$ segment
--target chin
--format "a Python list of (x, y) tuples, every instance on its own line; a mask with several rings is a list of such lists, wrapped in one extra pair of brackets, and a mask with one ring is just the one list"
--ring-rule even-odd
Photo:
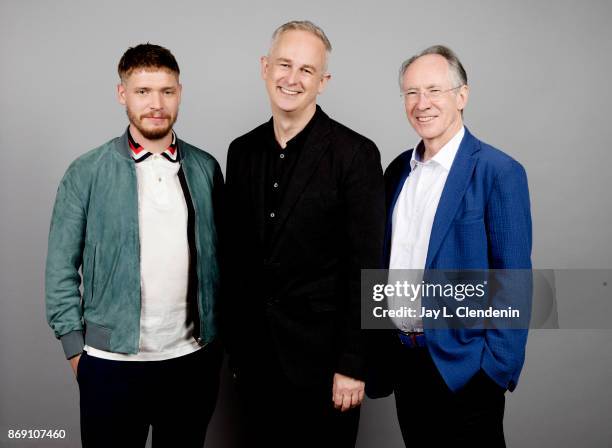
[(283, 102), (278, 102), (276, 103), (275, 104), (276, 108), (286, 113), (290, 113), (295, 111), (299, 109), (298, 105), (292, 104), (287, 104)]
[(439, 129), (435, 129), (431, 127), (425, 126), (423, 126), (419, 123), (417, 123), (416, 126), (413, 126), (414, 128), (422, 139), (430, 139), (435, 138), (440, 135)]
[(163, 138), (167, 136), (170, 132), (170, 128), (155, 128), (151, 129), (141, 129), (139, 130), (140, 132), (143, 136), (144, 137), (149, 140), (158, 140)]
[(421, 137), (427, 139), (433, 139), (439, 137), (441, 134), (439, 132), (430, 130), (426, 130), (421, 132)]

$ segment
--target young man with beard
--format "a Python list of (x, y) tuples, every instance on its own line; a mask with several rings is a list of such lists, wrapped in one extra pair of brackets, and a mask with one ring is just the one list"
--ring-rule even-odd
[(359, 419), (359, 408), (364, 392), (364, 368), (360, 314), (360, 268), (376, 268), (381, 260), (384, 225), (384, 191), (379, 152), (373, 142), (331, 119), (315, 102), (331, 78), (327, 70), (327, 58), (332, 46), (323, 31), (307, 20), (285, 23), (275, 31), (268, 54), (261, 58), (261, 72), (271, 104), (272, 119), (232, 142), (229, 149), (227, 162), (228, 258), (228, 272), (225, 328), (231, 359), (244, 408), (251, 446), (286, 447), (353, 447), (356, 439)]
[[(218, 287), (217, 243), (218, 197), (223, 180), (218, 163), (211, 155), (179, 139), (172, 129), (177, 117), (181, 96), (178, 64), (170, 51), (157, 45), (143, 44), (127, 50), (119, 62), (118, 101), (126, 107), (129, 125), (124, 134), (81, 156), (70, 165), (59, 186), (51, 223), (46, 271), (46, 301), (48, 321), (62, 345), (79, 384), (82, 442), (85, 447), (144, 446), (151, 425), (154, 446), (203, 447), (207, 425), (215, 406), (221, 353), (217, 345), (215, 305)], [(79, 268), (82, 272), (82, 295), (80, 289)]]

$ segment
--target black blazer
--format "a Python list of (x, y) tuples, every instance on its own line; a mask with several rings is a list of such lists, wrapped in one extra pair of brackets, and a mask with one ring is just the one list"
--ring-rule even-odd
[(373, 142), (331, 119), (320, 110), (319, 116), (308, 134), (277, 214), (278, 223), (267, 259), (264, 250), (265, 143), (269, 126), (265, 124), (234, 140), (229, 147), (226, 172), (226, 244), (225, 297), (222, 312), (223, 332), (234, 366), (257, 366), (263, 349), (273, 351), (285, 374), (295, 383), (305, 385), (330, 381), (334, 372), (364, 379), (363, 343), (360, 328), (360, 269), (380, 267), (384, 232), (384, 186), (379, 151)]

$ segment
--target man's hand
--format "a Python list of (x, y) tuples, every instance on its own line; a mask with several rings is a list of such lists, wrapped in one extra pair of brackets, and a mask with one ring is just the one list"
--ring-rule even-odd
[(73, 357), (69, 359), (69, 362), (74, 373), (74, 374), (76, 378), (77, 373), (77, 369), (78, 365), (81, 355), (80, 354), (78, 355)]
[(359, 406), (363, 400), (365, 383), (361, 381), (335, 372), (333, 380), (333, 384), (332, 399), (334, 403), (334, 407), (344, 412), (352, 408)]

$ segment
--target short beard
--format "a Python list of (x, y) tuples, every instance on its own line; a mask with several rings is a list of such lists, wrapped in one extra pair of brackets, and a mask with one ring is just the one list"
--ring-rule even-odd
[(178, 112), (174, 119), (169, 120), (168, 126), (164, 128), (146, 129), (141, 126), (141, 119), (135, 115), (128, 109), (126, 107), (126, 112), (129, 120), (132, 125), (137, 129), (144, 138), (151, 141), (160, 140), (166, 137), (170, 133), (175, 122), (178, 116)]

